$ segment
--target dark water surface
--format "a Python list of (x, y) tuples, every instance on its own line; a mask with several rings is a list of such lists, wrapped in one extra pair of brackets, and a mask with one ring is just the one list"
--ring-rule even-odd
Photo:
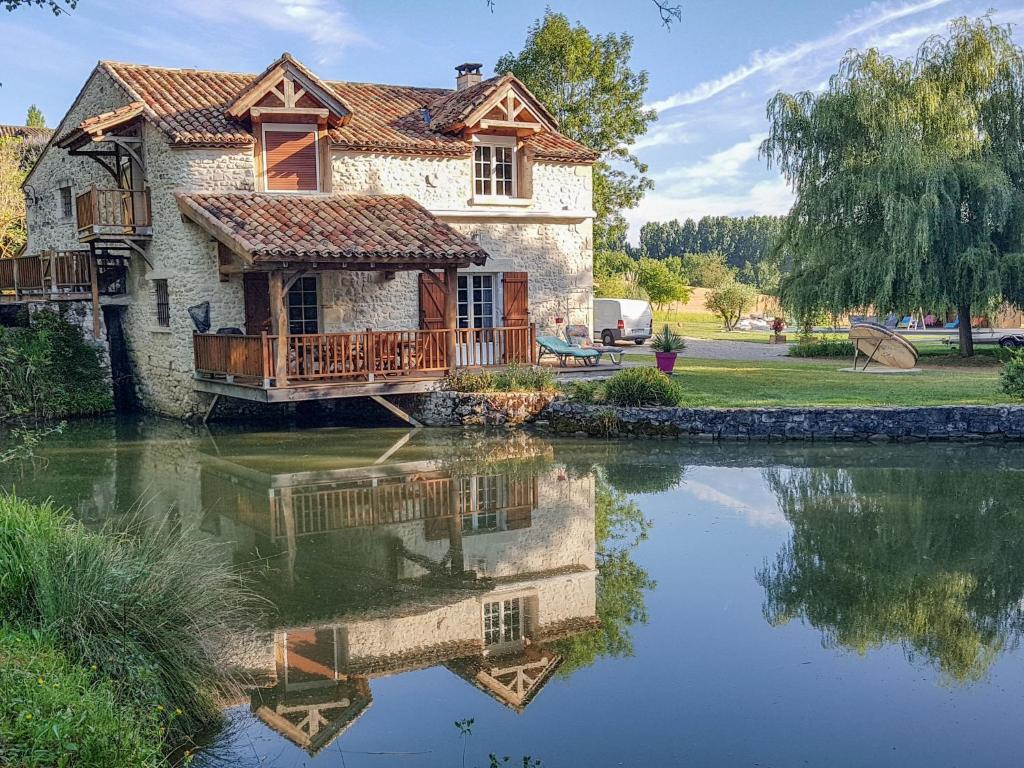
[(136, 420), (78, 423), (45, 443), (34, 461), (0, 466), (0, 486), (34, 499), (52, 498), (94, 525), (137, 507), (143, 517), (223, 543), (223, 557), (249, 572), (254, 587), (274, 608), (271, 616), (233, 642), (229, 653), (254, 681), (198, 764), (244, 766), (490, 766), (491, 753), (511, 766), (625, 766), (1004, 766), (1020, 764), (1024, 740), (1024, 672), (1019, 644), (1024, 618), (1024, 449), (1004, 446), (736, 445), (554, 441), (519, 433), (332, 429), (271, 432), (198, 431), (169, 422)]

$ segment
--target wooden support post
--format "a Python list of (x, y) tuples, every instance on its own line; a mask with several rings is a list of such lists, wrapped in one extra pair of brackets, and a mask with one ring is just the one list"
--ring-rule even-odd
[(446, 358), (447, 368), (452, 371), (456, 366), (456, 340), (458, 275), (456, 267), (445, 267), (445, 278), (444, 325), (446, 332)]
[(404, 421), (412, 426), (418, 428), (423, 425), (405, 411), (382, 396), (376, 395), (371, 395), (370, 398), (400, 419)]
[(92, 303), (93, 323), (93, 330), (94, 338), (99, 340), (100, 336), (100, 313), (99, 294), (97, 269), (95, 249), (91, 247), (89, 259), (90, 285)]
[(270, 296), (271, 317), (274, 331), (277, 337), (277, 350), (275, 364), (275, 386), (279, 388), (287, 386), (288, 380), (288, 351), (289, 346), (288, 337), (289, 326), (284, 294), (282, 273), (278, 271), (271, 271), (268, 276), (268, 285)]

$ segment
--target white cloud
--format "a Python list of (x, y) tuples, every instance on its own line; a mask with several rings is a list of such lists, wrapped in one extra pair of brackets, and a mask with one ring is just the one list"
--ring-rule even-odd
[[(753, 490), (755, 495), (767, 497), (754, 503), (741, 499), (738, 495), (727, 493), (709, 484), (688, 479), (683, 486), (683, 491), (699, 501), (729, 509), (744, 516), (750, 525), (756, 527), (766, 527), (787, 526), (788, 522), (770, 493), (755, 493), (763, 488), (757, 485), (753, 489), (745, 488), (748, 492)], [(720, 470), (717, 475), (720, 484), (723, 475), (728, 475), (731, 482), (743, 481), (744, 470)]]
[(761, 72), (778, 70), (793, 64), (816, 52), (835, 48), (864, 33), (898, 20), (951, 2), (951, 0), (921, 0), (917, 2), (897, 6), (874, 4), (861, 13), (847, 19), (844, 26), (834, 33), (818, 39), (805, 42), (783, 51), (756, 51), (752, 54), (750, 62), (718, 78), (703, 82), (685, 91), (680, 92), (649, 105), (659, 112), (704, 101)]
[[(237, 28), (244, 28), (245, 24), (252, 24), (275, 31), (293, 34), (306, 38), (326, 52), (338, 53), (337, 49), (356, 44), (364, 44), (368, 41), (355, 27), (344, 10), (334, 0), (261, 0), (257, 2), (239, 2), (235, 0), (179, 0), (178, 7), (181, 11), (209, 21), (221, 23), (230, 23)], [(280, 51), (273, 51), (268, 56), (276, 56)]]
[(656, 127), (642, 136), (630, 147), (631, 151), (637, 151), (663, 145), (675, 145), (688, 143), (693, 140), (693, 135), (689, 129), (690, 123), (689, 119), (665, 124), (656, 124)]
[(692, 164), (673, 167), (652, 175), (657, 185), (669, 183), (669, 188), (678, 192), (686, 190), (692, 191), (728, 181), (736, 178), (744, 167), (757, 158), (759, 147), (767, 134), (759, 133), (751, 136)]

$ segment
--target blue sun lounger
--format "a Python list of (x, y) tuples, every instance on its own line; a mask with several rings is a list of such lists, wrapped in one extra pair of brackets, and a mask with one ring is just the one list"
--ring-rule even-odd
[(552, 355), (557, 358), (561, 367), (566, 366), (566, 360), (571, 359), (586, 365), (597, 365), (600, 359), (601, 353), (594, 349), (575, 347), (557, 337), (551, 336), (541, 336), (536, 338), (539, 349), (538, 362), (544, 355)]

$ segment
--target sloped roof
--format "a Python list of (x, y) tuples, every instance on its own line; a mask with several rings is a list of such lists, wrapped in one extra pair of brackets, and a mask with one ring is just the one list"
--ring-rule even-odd
[(101, 134), (105, 131), (116, 127), (135, 119), (145, 111), (145, 105), (139, 101), (134, 101), (122, 107), (90, 117), (84, 120), (74, 129), (56, 140), (57, 146), (66, 147), (88, 141), (93, 134)]
[(487, 254), (479, 245), (437, 219), (411, 198), (394, 195), (297, 195), (266, 193), (177, 193), (178, 206), (183, 213), (228, 247), (255, 263), (284, 261), (330, 263), (359, 268), (465, 266), (485, 263)]
[[(462, 92), (444, 89), (334, 81), (322, 81), (351, 111), (346, 125), (329, 130), (331, 139), (338, 147), (355, 150), (455, 156), (468, 156), (472, 144), (462, 137), (443, 132), (458, 115), (468, 114), (496, 89), (504, 77), (489, 80)], [(147, 116), (176, 143), (189, 145), (226, 146), (250, 144), (255, 140), (244, 124), (229, 117), (225, 110), (258, 79), (258, 75), (187, 69), (165, 68), (105, 61), (98, 65), (124, 87), (131, 98), (145, 104)], [(547, 151), (540, 159), (568, 162), (593, 162), (597, 154), (566, 137), (548, 131)]]
[[(509, 86), (517, 87), (525, 97), (529, 92), (521, 82), (511, 74), (507, 74), (485, 80), (461, 90), (451, 91), (432, 105), (431, 110), (432, 124), (436, 130), (447, 131), (460, 126), (473, 112), (484, 104), (493, 95)], [(529, 98), (531, 108), (553, 127), (558, 125), (556, 119), (535, 99)]]
[(53, 129), (42, 127), (34, 127), (15, 125), (0, 124), (0, 139), (9, 138), (17, 138), (26, 140), (32, 143), (44, 144), (48, 141), (53, 132)]

